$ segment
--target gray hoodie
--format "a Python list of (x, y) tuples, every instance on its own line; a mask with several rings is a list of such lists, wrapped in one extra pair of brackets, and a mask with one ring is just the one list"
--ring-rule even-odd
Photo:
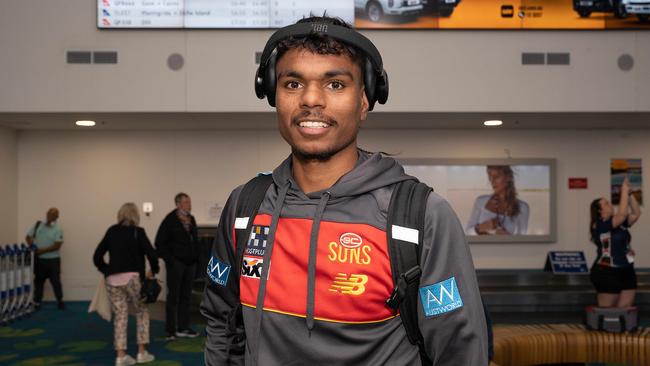
[[(400, 317), (385, 304), (393, 289), (386, 235), (387, 210), (395, 184), (411, 178), (394, 159), (360, 151), (357, 166), (327, 190), (304, 194), (292, 178), (291, 158), (286, 159), (273, 173), (274, 184), (270, 187), (254, 220), (242, 263), (235, 265), (234, 232), (245, 226), (245, 218), (235, 218), (236, 206), (242, 187), (235, 189), (229, 198), (223, 213), (207, 270), (208, 280), (200, 310), (208, 320), (205, 353), (205, 365), (421, 365), (418, 349), (408, 341)], [(433, 192), (428, 198), (421, 263), (422, 273), (418, 306), (418, 319), (427, 352), (434, 365), (487, 365), (487, 330), (474, 269), (462, 227), (449, 204)], [(241, 274), (239, 284), (230, 272), (235, 270)]]

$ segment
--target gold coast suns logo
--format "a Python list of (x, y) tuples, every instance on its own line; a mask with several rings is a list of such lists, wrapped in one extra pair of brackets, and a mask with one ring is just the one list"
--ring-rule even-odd
[(363, 240), (360, 236), (354, 233), (345, 233), (340, 236), (339, 242), (331, 241), (328, 246), (329, 252), (328, 259), (333, 262), (346, 263), (361, 265), (369, 265), (371, 262), (371, 258), (370, 253), (372, 249), (370, 245), (364, 245)]

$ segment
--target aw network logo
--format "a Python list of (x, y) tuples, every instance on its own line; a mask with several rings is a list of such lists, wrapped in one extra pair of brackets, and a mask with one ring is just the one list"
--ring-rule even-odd
[(207, 273), (209, 277), (213, 282), (217, 284), (225, 287), (227, 283), (231, 266), (221, 262), (216, 258), (212, 256), (208, 264), (207, 269)]
[(451, 277), (451, 278), (433, 285), (423, 287), (419, 289), (420, 297), (425, 315), (426, 317), (440, 315), (453, 310), (463, 307), (463, 302), (457, 288), (455, 277)]

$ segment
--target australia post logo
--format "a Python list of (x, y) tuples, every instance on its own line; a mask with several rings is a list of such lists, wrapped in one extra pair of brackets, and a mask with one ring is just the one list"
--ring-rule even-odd
[(369, 245), (365, 244), (361, 236), (357, 234), (348, 232), (341, 235), (338, 242), (333, 241), (328, 244), (329, 253), (328, 255), (328, 259), (333, 262), (345, 263), (363, 265), (369, 265), (371, 262), (371, 258), (370, 253), (373, 248)]
[(436, 316), (462, 307), (463, 303), (455, 281), (455, 276), (448, 279), (430, 286), (421, 287), (419, 290), (420, 298), (425, 316)]
[(220, 262), (216, 257), (212, 256), (208, 264), (207, 269), (207, 274), (212, 281), (217, 284), (225, 287), (227, 283), (231, 266), (227, 264)]

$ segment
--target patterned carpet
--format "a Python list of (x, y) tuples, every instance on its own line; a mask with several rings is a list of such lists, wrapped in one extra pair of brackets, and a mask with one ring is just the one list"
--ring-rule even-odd
[[(87, 314), (88, 302), (66, 302), (66, 310), (58, 310), (55, 303), (44, 303), (41, 309), (27, 318), (16, 321), (0, 328), (0, 365), (17, 366), (48, 366), (52, 365), (79, 366), (95, 366), (114, 365), (115, 355), (113, 348), (112, 323), (106, 322), (95, 313)], [(150, 328), (151, 340), (148, 351), (156, 356), (156, 361), (147, 365), (158, 366), (203, 365), (203, 337), (165, 342), (164, 337), (164, 322), (152, 320)], [(128, 342), (128, 353), (135, 357), (137, 350), (135, 327), (135, 319), (132, 315), (129, 319)], [(203, 326), (198, 325), (193, 328), (203, 334)]]

